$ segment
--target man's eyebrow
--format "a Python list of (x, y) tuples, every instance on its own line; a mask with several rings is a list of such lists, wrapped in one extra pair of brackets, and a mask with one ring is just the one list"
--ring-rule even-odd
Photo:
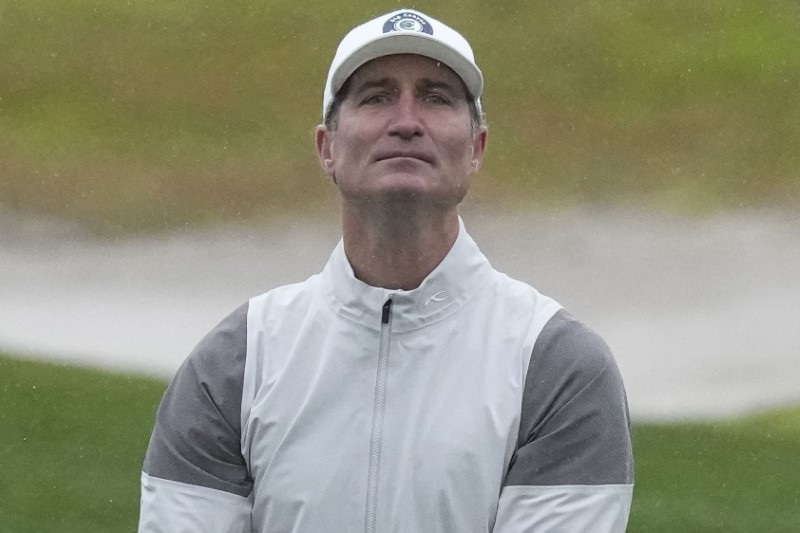
[(368, 79), (360, 83), (355, 86), (355, 92), (359, 92), (370, 89), (375, 88), (384, 88), (390, 86), (392, 83), (391, 79), (387, 77), (383, 78), (377, 79)]
[(422, 78), (417, 84), (419, 88), (427, 90), (443, 90), (455, 96), (464, 96), (466, 99), (466, 90), (462, 87), (460, 92), (458, 86), (448, 82), (440, 80), (434, 80), (426, 78)]
[(430, 88), (439, 88), (452, 89), (453, 85), (447, 82), (439, 80), (433, 80), (426, 78), (422, 78), (418, 83), (419, 86)]

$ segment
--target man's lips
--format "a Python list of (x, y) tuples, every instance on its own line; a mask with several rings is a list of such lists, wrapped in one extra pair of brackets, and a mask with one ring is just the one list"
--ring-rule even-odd
[(434, 158), (426, 152), (413, 150), (392, 150), (379, 153), (375, 160), (377, 162), (397, 158), (407, 158), (420, 160), (433, 165)]

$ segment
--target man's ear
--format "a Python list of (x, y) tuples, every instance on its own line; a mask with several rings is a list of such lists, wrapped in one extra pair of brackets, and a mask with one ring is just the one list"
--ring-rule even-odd
[(477, 171), (484, 157), (487, 145), (488, 129), (483, 125), (473, 139), (473, 155), (471, 160), (473, 171)]
[(319, 161), (325, 173), (331, 177), (334, 176), (332, 153), (331, 146), (333, 138), (333, 134), (323, 125), (319, 125), (316, 130), (316, 135), (315, 139), (317, 152)]

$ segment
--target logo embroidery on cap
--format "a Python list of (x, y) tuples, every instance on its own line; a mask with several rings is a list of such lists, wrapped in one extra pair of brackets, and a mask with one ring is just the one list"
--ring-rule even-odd
[(387, 33), (395, 31), (410, 32), (419, 32), (433, 35), (432, 26), (423, 17), (411, 12), (402, 12), (388, 19), (383, 26), (383, 33)]

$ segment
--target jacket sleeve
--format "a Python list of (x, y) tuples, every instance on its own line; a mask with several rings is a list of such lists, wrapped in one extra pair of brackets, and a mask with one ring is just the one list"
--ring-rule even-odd
[(609, 349), (599, 336), (562, 310), (551, 319), (541, 333), (534, 347), (526, 379), (517, 449), (512, 457), (500, 497), (494, 533), (544, 532), (624, 532), (631, 506), (633, 486), (633, 464), (628, 407), (621, 377)]
[(241, 451), (241, 402), (246, 346), (246, 304), (225, 319), (201, 341), (180, 368), (172, 380), (159, 407), (144, 463), (141, 478), (141, 496), (139, 532), (249, 532), (253, 483)]

